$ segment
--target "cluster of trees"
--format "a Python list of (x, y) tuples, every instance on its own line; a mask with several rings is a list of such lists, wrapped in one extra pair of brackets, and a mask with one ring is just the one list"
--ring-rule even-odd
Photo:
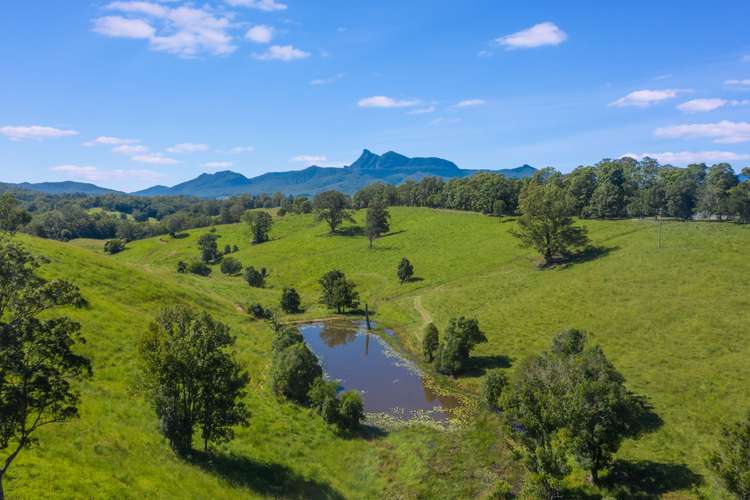
[(486, 336), (480, 329), (477, 319), (468, 319), (462, 316), (450, 320), (441, 342), (439, 332), (435, 325), (430, 322), (424, 329), (422, 344), (424, 357), (427, 362), (435, 362), (435, 369), (440, 373), (455, 376), (465, 371), (469, 364), (471, 352), (478, 344), (487, 342)]
[(271, 378), (272, 389), (276, 395), (290, 400), (298, 404), (313, 407), (328, 423), (336, 425), (339, 429), (352, 432), (359, 428), (364, 417), (364, 408), (360, 394), (355, 391), (348, 391), (338, 395), (338, 383), (325, 380), (318, 359), (306, 345), (302, 336), (295, 327), (280, 325), (272, 320), (274, 333)]
[(249, 412), (244, 403), (249, 376), (235, 359), (230, 350), (234, 345), (235, 341), (226, 325), (216, 321), (206, 313), (198, 313), (181, 305), (161, 310), (156, 320), (142, 338), (139, 347), (143, 378), (143, 387), (156, 412), (160, 431), (178, 455), (186, 455), (192, 450), (193, 438), (196, 426), (200, 429), (204, 450), (208, 452), (209, 444), (230, 441), (234, 436), (234, 427), (248, 425)]

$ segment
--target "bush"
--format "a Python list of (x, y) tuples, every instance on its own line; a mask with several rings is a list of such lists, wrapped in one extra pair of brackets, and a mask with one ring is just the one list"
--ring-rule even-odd
[(482, 398), (489, 408), (494, 409), (498, 409), (498, 402), (503, 390), (507, 385), (507, 378), (501, 370), (497, 369), (493, 369), (488, 372), (482, 382)]
[(239, 247), (237, 245), (233, 245), (232, 250), (233, 253), (235, 253), (239, 251)]
[(252, 303), (248, 308), (248, 312), (256, 319), (269, 319), (272, 314), (270, 310), (266, 309), (259, 303)]
[(206, 264), (200, 261), (194, 261), (189, 264), (187, 268), (189, 273), (198, 275), (206, 277), (210, 275), (212, 271), (210, 267)]
[(709, 456), (708, 464), (723, 482), (725, 487), (739, 499), (745, 499), (750, 498), (750, 412), (748, 412), (743, 420), (730, 425), (724, 425), (721, 429), (717, 449)]
[(402, 284), (408, 281), (413, 277), (414, 271), (413, 266), (407, 258), (402, 258), (399, 264), (397, 274), (401, 284)]
[(423, 354), (427, 362), (432, 362), (439, 347), (439, 335), (437, 327), (432, 323), (425, 326), (423, 337)]
[(494, 500), (509, 500), (514, 498), (510, 484), (505, 480), (500, 479), (494, 486), (493, 489), (488, 498)]
[(340, 400), (339, 409), (339, 424), (342, 429), (353, 431), (359, 428), (364, 417), (364, 409), (362, 400), (360, 394), (355, 391), (348, 391), (343, 394)]
[(180, 273), (185, 273), (187, 272), (188, 264), (183, 261), (179, 261), (177, 265), (177, 272)]
[(226, 255), (230, 254), (232, 251), (232, 249), (230, 245), (228, 243), (224, 248), (223, 254)]
[(300, 342), (290, 346), (274, 355), (271, 371), (271, 379), (272, 389), (275, 394), (301, 404), (307, 404), (309, 400), (308, 394), (312, 385), (317, 378), (322, 377), (323, 372), (316, 357), (305, 344)]
[(327, 399), (336, 399), (337, 395), (338, 383), (330, 381), (327, 381), (321, 377), (315, 380), (312, 385), (308, 394), (311, 407), (321, 411)]
[(300, 306), (301, 302), (300, 297), (297, 291), (293, 288), (284, 288), (281, 299), (281, 307), (283, 311), (289, 314), (295, 314), (301, 312)]
[(277, 214), (279, 217), (283, 217), (286, 215), (287, 211), (284, 207), (278, 209)]
[(293, 327), (282, 327), (277, 330), (272, 344), (272, 348), (275, 353), (279, 353), (291, 346), (299, 343), (303, 343), (304, 339), (297, 329)]
[(239, 261), (231, 257), (225, 257), (222, 262), (221, 267), (221, 272), (226, 275), (230, 275), (231, 276), (239, 274), (242, 270), (243, 266)]
[(262, 268), (260, 271), (255, 269), (253, 266), (249, 266), (245, 271), (244, 277), (247, 282), (251, 287), (260, 288), (264, 286), (267, 273), (266, 269)]
[(463, 371), (468, 363), (471, 351), (476, 345), (487, 341), (486, 337), (479, 328), (477, 320), (461, 317), (451, 319), (438, 353), (437, 360), (437, 370), (441, 373), (449, 375), (455, 375)]
[(119, 239), (114, 239), (106, 242), (104, 246), (104, 251), (109, 254), (112, 255), (122, 252), (126, 246), (124, 241)]

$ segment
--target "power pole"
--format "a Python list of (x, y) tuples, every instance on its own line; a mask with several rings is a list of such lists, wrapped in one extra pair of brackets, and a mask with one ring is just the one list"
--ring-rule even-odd
[(366, 325), (368, 331), (371, 330), (371, 325), (369, 315), (369, 311), (368, 304), (365, 304)]
[(658, 219), (659, 220), (658, 229), (657, 249), (660, 249), (661, 237), (662, 228), (661, 209), (660, 212)]

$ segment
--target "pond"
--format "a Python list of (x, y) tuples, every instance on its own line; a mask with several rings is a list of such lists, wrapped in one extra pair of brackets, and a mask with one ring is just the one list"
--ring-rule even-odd
[[(366, 412), (385, 413), (401, 418), (409, 418), (425, 414), (436, 420), (445, 420), (448, 416), (445, 410), (456, 407), (458, 403), (454, 398), (437, 395), (426, 387), (417, 367), (394, 351), (378, 334), (368, 333), (364, 323), (333, 322), (302, 325), (300, 330), (307, 344), (319, 359), (328, 379), (338, 380), (343, 390), (356, 390), (361, 392)], [(393, 335), (392, 331), (386, 330), (385, 334)]]

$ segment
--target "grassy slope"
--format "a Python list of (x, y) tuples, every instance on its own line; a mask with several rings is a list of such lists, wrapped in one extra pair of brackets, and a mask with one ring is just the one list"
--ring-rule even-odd
[[(608, 255), (564, 269), (538, 271), (533, 253), (519, 248), (507, 231), (514, 225), (474, 214), (393, 208), (393, 232), (369, 251), (362, 236), (331, 236), (309, 216), (278, 219), (270, 243), (249, 246), (247, 230), (241, 225), (219, 227), (220, 244), (239, 244), (241, 262), (270, 269), (269, 286), (263, 290), (249, 289), (240, 278), (223, 277), (217, 270), (209, 279), (174, 274), (176, 263), (196, 256), (197, 230), (182, 240), (156, 239), (131, 244), (127, 251), (111, 259), (97, 254), (102, 243), (82, 241), (67, 246), (33, 240), (34, 247), (59, 257), (54, 269), (79, 283), (92, 301), (92, 310), (78, 314), (87, 329), (98, 377), (84, 389), (84, 418), (78, 423), (54, 429), (64, 442), (25, 456), (10, 485), (30, 495), (40, 479), (55, 487), (49, 476), (85, 475), (86, 492), (121, 493), (127, 482), (142, 493), (154, 488), (167, 495), (198, 491), (220, 497), (233, 491), (227, 483), (175, 460), (155, 434), (150, 411), (128, 388), (134, 372), (132, 339), (162, 302), (177, 296), (200, 303), (237, 328), (239, 352), (251, 367), (259, 390), (249, 403), (254, 412), (253, 426), (227, 448), (256, 462), (283, 464), (285, 474), (307, 477), (312, 483), (292, 479), (300, 496), (308, 488), (330, 488), (344, 495), (373, 496), (390, 486), (407, 496), (432, 493), (444, 496), (477, 495), (486, 470), (496, 470), (485, 459), (491, 451), (470, 452), (491, 435), (484, 424), (457, 437), (424, 430), (401, 431), (371, 442), (338, 439), (307, 412), (276, 403), (267, 393), (262, 378), (268, 362), (268, 332), (243, 320), (235, 305), (256, 301), (276, 306), (283, 286), (296, 286), (309, 309), (303, 317), (319, 317), (329, 314), (317, 304), (317, 278), (334, 266), (350, 274), (380, 321), (396, 328), (410, 347), (416, 348), (425, 313), (442, 329), (453, 314), (477, 316), (490, 341), (477, 349), (483, 367), (502, 364), (505, 356), (513, 363), (547, 346), (553, 333), (571, 326), (587, 329), (623, 373), (634, 390), (649, 397), (665, 424), (656, 432), (624, 447), (621, 458), (647, 462), (649, 474), (665, 475), (655, 482), (669, 484), (663, 490), (687, 488), (690, 473), (705, 475), (704, 491), (718, 495), (702, 462), (722, 419), (738, 417), (750, 404), (746, 381), (750, 375), (750, 316), (746, 315), (749, 228), (725, 224), (664, 223), (661, 249), (656, 249), (656, 227), (652, 221), (587, 222), (594, 243), (610, 248)], [(399, 286), (394, 273), (401, 256), (410, 257), (421, 280)], [(458, 382), (472, 392), (478, 388), (480, 370)], [(459, 454), (468, 463), (449, 468), (449, 456)], [(273, 494), (268, 485), (249, 485), (257, 493)], [(70, 463), (55, 473), (40, 464)]]

